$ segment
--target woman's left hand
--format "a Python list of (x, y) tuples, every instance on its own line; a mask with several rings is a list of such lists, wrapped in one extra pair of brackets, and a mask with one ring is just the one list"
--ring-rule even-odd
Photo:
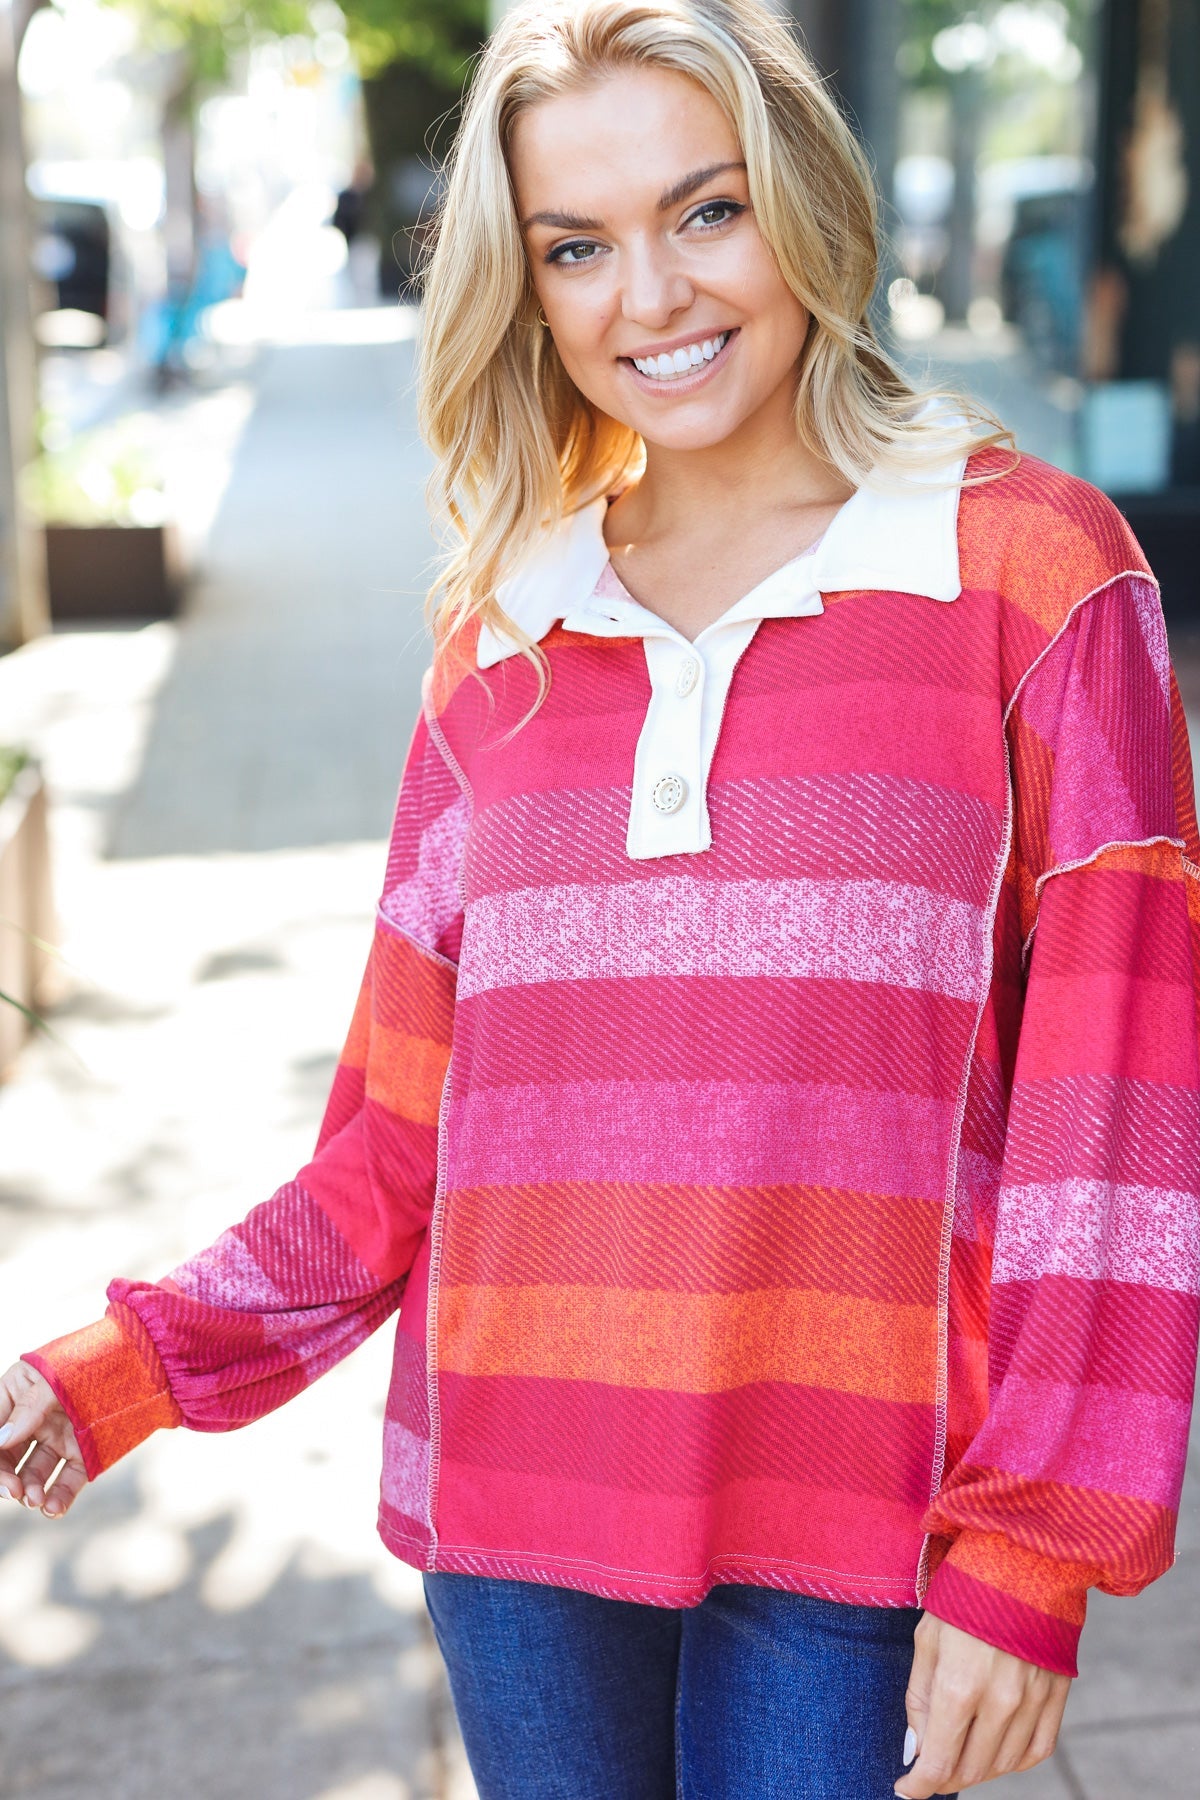
[(1072, 1678), (1026, 1662), (926, 1613), (916, 1628), (914, 1657), (906, 1700), (909, 1727), (915, 1735), (918, 1754), (912, 1766), (894, 1788), (896, 1795), (916, 1800), (957, 1792), (1006, 1774), (1027, 1770), (1048, 1757), (1054, 1749)]

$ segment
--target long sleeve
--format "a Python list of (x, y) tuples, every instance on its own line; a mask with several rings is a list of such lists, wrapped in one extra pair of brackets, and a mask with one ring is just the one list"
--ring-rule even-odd
[(993, 1211), (979, 1221), (992, 1260), (986, 1301), (987, 1415), (946, 1478), (927, 1517), (936, 1566), (924, 1600), (934, 1614), (1026, 1659), (1072, 1675), (1089, 1587), (1132, 1595), (1171, 1565), (1196, 1363), (1200, 1251), (1200, 1067), (1197, 1052), (1196, 948), (1200, 911), (1196, 834), (1186, 736), (1152, 584), (1127, 577), (1080, 608), (1026, 681), (1009, 716), (1015, 828), (1008, 886), (1026, 963)]
[(96, 1476), (156, 1428), (181, 1424), (208, 1432), (236, 1428), (281, 1405), (363, 1341), (395, 1309), (428, 1223), (435, 1196), (439, 1110), (449, 1052), (461, 915), (458, 881), (467, 803), (422, 720), (417, 724), (401, 785), (368, 964), (311, 1161), (246, 1218), (158, 1283), (114, 1280), (105, 1319), (25, 1355), (50, 1381), (71, 1417), (90, 1476)]

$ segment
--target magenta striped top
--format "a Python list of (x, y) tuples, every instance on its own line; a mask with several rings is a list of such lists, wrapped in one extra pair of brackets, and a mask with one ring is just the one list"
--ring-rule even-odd
[[(1024, 457), (1016, 470), (950, 495), (855, 496), (812, 556), (692, 648), (639, 610), (612, 577), (597, 527), (555, 542), (507, 595), (550, 659), (549, 696), (518, 731), (537, 689), (530, 664), (494, 638), (438, 658), (404, 773), (367, 973), (313, 1160), (240, 1224), (158, 1284), (113, 1282), (106, 1320), (30, 1355), (63, 1397), (94, 1475), (160, 1424), (229, 1430), (286, 1401), (398, 1309), (394, 1373), (386, 1410), (380, 1528), (393, 1552), (417, 1566), (551, 1582), (659, 1605), (692, 1605), (725, 1580), (878, 1605), (916, 1604), (1029, 1660), (1072, 1673), (1087, 1589), (1133, 1593), (1170, 1565), (1195, 1364), (1200, 1261), (1200, 1093), (1196, 981), (1200, 886), (1188, 747), (1153, 580), (1120, 515), (1087, 485)], [(969, 473), (1005, 471), (1005, 453), (987, 451)]]

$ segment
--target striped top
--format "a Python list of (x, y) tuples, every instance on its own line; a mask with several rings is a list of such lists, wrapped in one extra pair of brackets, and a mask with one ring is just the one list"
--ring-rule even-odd
[(403, 775), (369, 965), (312, 1161), (244, 1221), (158, 1284), (114, 1281), (105, 1320), (29, 1355), (63, 1398), (93, 1476), (159, 1425), (229, 1430), (282, 1404), (400, 1308), (386, 1415), (380, 1531), (392, 1551), (419, 1567), (531, 1579), (659, 1605), (694, 1605), (716, 1583), (738, 1580), (871, 1605), (917, 1604), (1020, 1657), (1072, 1674), (1087, 1589), (1134, 1593), (1170, 1565), (1195, 1364), (1200, 1263), (1200, 1065), (1196, 1048), (1200, 869), (1187, 740), (1153, 579), (1120, 514), (1095, 490), (1032, 459), (982, 451), (959, 497), (888, 499), (902, 526), (879, 542), (863, 488), (738, 648), (711, 752), (695, 765), (708, 815), (704, 848), (629, 851), (646, 759), (687, 741), (685, 723), (649, 740), (658, 689), (648, 628), (606, 564), (601, 534), (545, 554), (522, 619), (542, 638), (552, 684), (534, 716), (535, 672), (493, 639), (435, 665)]

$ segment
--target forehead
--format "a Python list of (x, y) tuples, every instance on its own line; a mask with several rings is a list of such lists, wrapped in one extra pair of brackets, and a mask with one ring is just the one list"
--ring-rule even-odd
[(509, 159), (520, 214), (553, 208), (600, 217), (618, 203), (653, 202), (684, 173), (696, 168), (742, 157), (736, 133), (717, 101), (697, 83), (671, 69), (620, 69), (525, 109), (513, 123)]

